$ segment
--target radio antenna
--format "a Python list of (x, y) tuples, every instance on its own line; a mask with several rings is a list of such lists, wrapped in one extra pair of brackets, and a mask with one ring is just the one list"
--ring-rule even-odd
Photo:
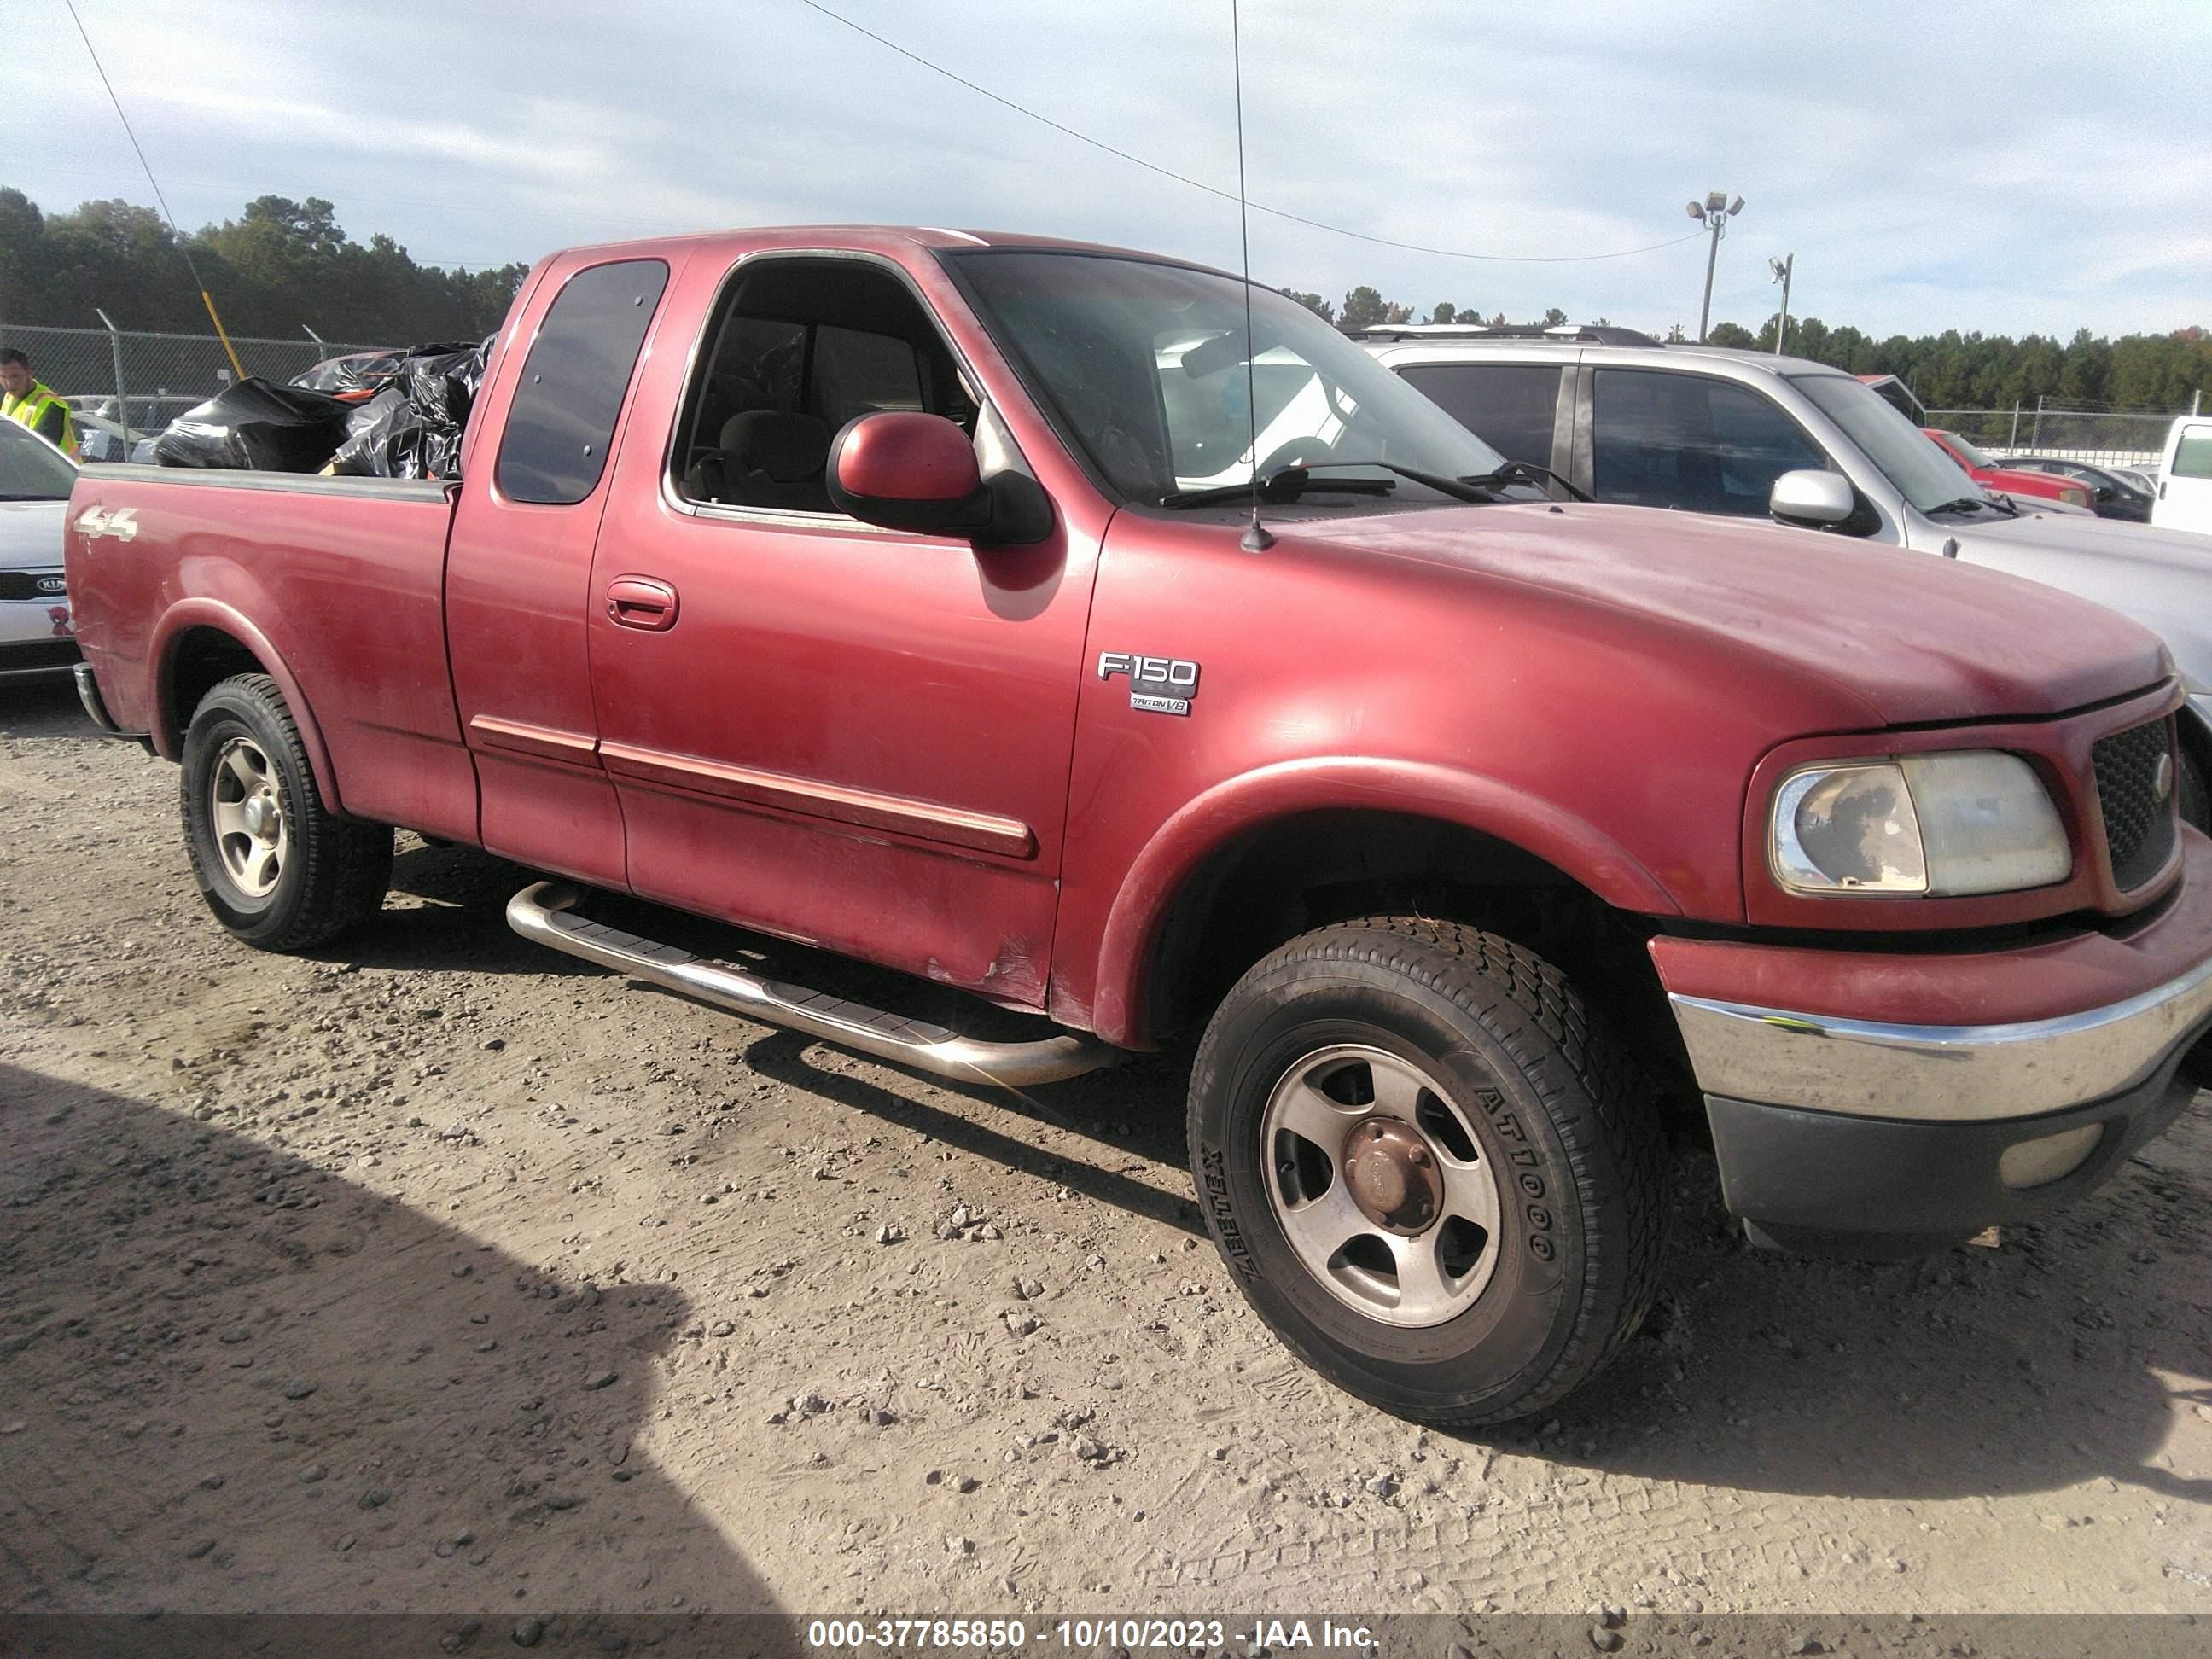
[(1231, 0), (1238, 179), (1237, 196), (1240, 220), (1240, 246), (1245, 315), (1248, 423), (1251, 472), (1250, 520), (1239, 544), (1246, 552), (1262, 552), (1273, 544), (1276, 538), (1260, 523), (1261, 482), (1257, 444), (1256, 373), (1254, 361), (1255, 351), (1253, 322), (1241, 78), (1241, 39), (1237, 0)]

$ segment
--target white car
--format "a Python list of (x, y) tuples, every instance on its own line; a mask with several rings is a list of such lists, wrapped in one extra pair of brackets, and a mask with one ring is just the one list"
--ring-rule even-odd
[(78, 470), (58, 448), (15, 422), (0, 421), (0, 682), (68, 675), (80, 659), (64, 577), (64, 537), (68, 501)]
[(2150, 521), (2156, 527), (2212, 533), (2212, 417), (2184, 416), (2175, 420), (2166, 441)]

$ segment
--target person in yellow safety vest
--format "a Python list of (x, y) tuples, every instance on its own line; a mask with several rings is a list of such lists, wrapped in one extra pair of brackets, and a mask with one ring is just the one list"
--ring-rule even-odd
[(70, 406), (42, 383), (32, 377), (28, 357), (18, 348), (0, 346), (0, 417), (14, 421), (48, 439), (73, 459), (79, 453), (79, 442)]

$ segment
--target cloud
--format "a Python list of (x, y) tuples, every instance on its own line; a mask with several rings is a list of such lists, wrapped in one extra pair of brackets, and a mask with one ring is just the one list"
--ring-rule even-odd
[[(1571, 255), (1643, 246), (1693, 232), (1680, 204), (1717, 186), (1748, 199), (1719, 255), (1714, 313), (1754, 323), (1773, 308), (1766, 257), (1796, 254), (1796, 308), (1875, 331), (2151, 331), (2200, 320), (2212, 127), (2201, 67), (2212, 58), (2212, 7), (2177, 0), (2098, 15), (2054, 4), (1942, 8), (1897, 0), (1799, 9), (1670, 0), (1518, 7), (1423, 0), (1358, 13), (1322, 0), (1249, 0), (1243, 8), (1247, 163), (1254, 199), (1376, 237), (1500, 254)], [(386, 0), (210, 7), (169, 0), (83, 0), (86, 20), (183, 220), (203, 223), (265, 191), (331, 198), (356, 236), (385, 229), (426, 258), (476, 263), (533, 257), (568, 242), (747, 222), (896, 222), (1027, 229), (1132, 244), (1233, 265), (1238, 248), (1235, 207), (1039, 126), (790, 0), (613, 7), (545, 0), (524, 10)], [(1236, 164), (1226, 5), (1164, 0), (1056, 9), (1006, 0), (830, 0), (860, 22), (1054, 118), (1209, 184), (1234, 188)], [(1540, 266), (1455, 260), (1384, 248), (1255, 214), (1250, 232), (1255, 275), (1334, 295), (1360, 282), (1425, 309), (1437, 298), (1528, 317), (1549, 307), (1654, 326), (1696, 317), (1706, 252), (1700, 240), (1620, 261)], [(51, 118), (23, 125), (0, 174), (52, 208), (89, 196), (149, 194), (65, 11), (15, 7), (9, 21), (11, 82)]]

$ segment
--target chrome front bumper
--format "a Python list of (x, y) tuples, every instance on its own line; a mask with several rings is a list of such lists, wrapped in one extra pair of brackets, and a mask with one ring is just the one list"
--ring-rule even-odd
[(2037, 1116), (2119, 1095), (2153, 1077), (2180, 1048), (2195, 1042), (2212, 1021), (2212, 960), (2126, 1000), (2071, 1015), (2002, 1025), (1922, 1025), (1862, 1022), (1677, 994), (1669, 997), (1699, 1088), (1709, 1096), (1867, 1118), (1965, 1123)]

